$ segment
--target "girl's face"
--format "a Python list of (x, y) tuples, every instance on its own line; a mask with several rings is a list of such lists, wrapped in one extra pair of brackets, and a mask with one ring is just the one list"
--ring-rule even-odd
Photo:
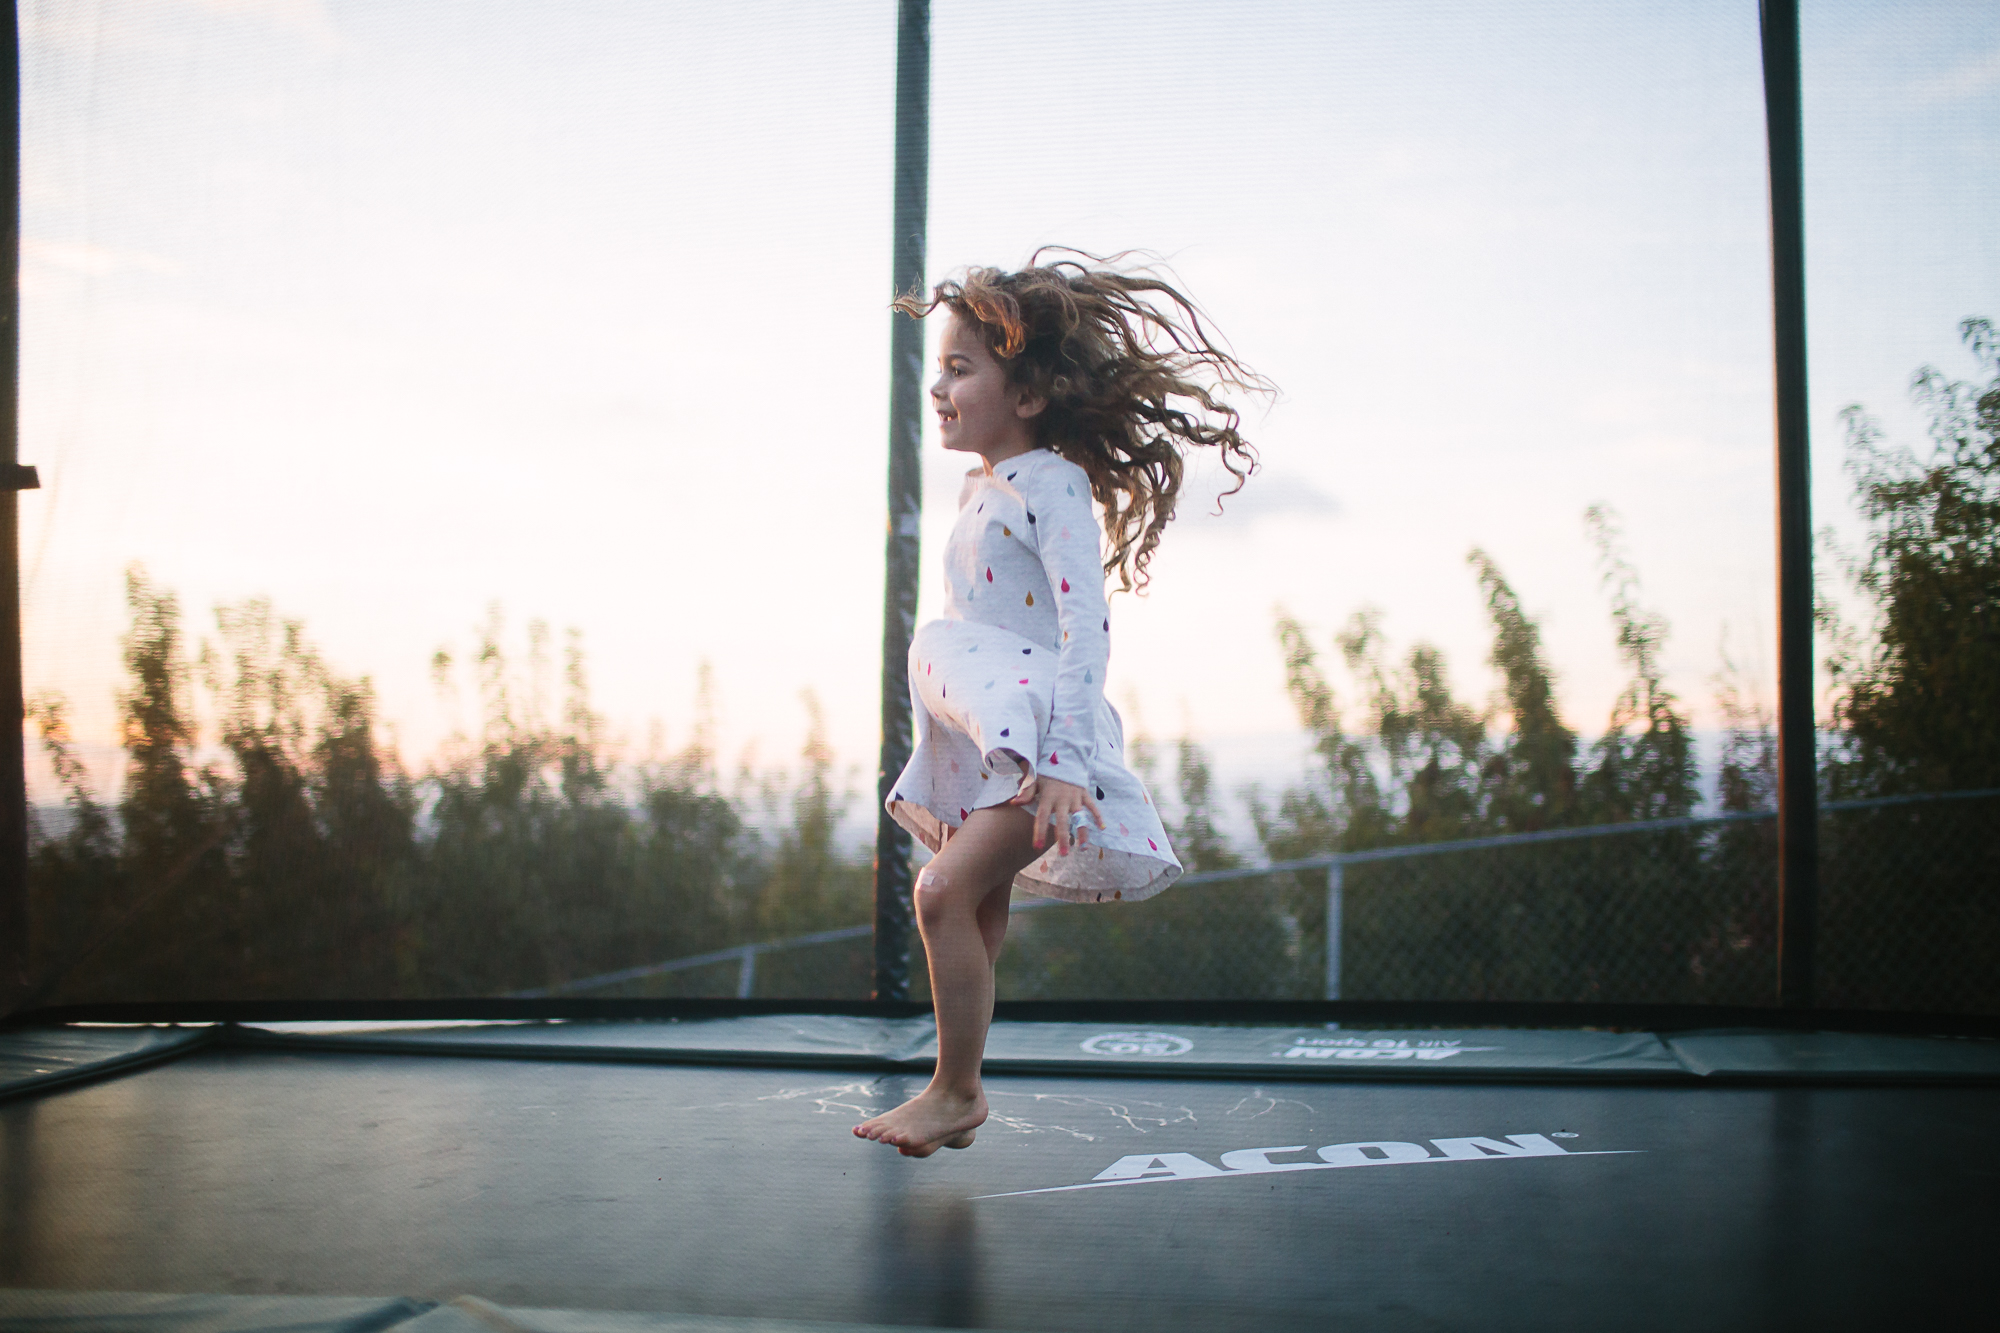
[(939, 354), (939, 374), (930, 389), (933, 405), (939, 416), (942, 443), (946, 449), (979, 454), (988, 466), (1026, 452), (1034, 446), (1031, 419), (1043, 409), (1045, 401), (1007, 383), (1004, 368), (987, 348), (977, 325), (954, 315), (949, 319)]

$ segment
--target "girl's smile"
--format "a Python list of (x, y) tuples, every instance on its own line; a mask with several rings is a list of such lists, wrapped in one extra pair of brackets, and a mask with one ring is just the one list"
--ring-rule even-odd
[(953, 316), (947, 324), (939, 355), (939, 373), (930, 390), (933, 406), (938, 415), (941, 440), (946, 449), (978, 454), (988, 466), (1034, 448), (1032, 420), (1046, 405), (1042, 399), (1007, 383), (1005, 367), (991, 354), (979, 329)]

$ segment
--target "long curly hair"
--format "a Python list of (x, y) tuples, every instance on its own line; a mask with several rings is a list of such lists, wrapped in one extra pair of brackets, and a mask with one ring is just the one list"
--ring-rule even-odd
[(1045, 447), (1083, 468), (1104, 514), (1109, 547), (1103, 566), (1128, 591), (1145, 588), (1151, 558), (1174, 511), (1182, 484), (1184, 453), (1191, 447), (1214, 447), (1236, 484), (1222, 496), (1234, 495), (1258, 466), (1255, 452), (1239, 431), (1239, 412), (1216, 396), (1213, 385), (1270, 394), (1274, 387), (1219, 345), (1196, 304), (1149, 268), (1114, 269), (1128, 254), (1101, 257), (1071, 248), (1039, 249), (1019, 272), (975, 267), (936, 285), (927, 299), (915, 292), (897, 299), (892, 308), (919, 319), (941, 305), (983, 332), (985, 345), (1005, 369), (1008, 383), (1044, 399), (1047, 406), (1031, 420), (1037, 447)]

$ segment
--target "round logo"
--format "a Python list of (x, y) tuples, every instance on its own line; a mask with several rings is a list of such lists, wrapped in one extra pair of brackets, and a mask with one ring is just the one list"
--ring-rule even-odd
[(1184, 1054), (1192, 1049), (1192, 1041), (1169, 1033), (1139, 1031), (1135, 1032), (1113, 1032), (1096, 1035), (1081, 1043), (1081, 1049), (1094, 1055), (1163, 1057)]

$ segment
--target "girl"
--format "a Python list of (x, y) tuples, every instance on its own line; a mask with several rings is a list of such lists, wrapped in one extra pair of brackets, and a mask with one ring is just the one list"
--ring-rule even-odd
[[(887, 801), (890, 814), (936, 854), (917, 877), (913, 899), (928, 962), (939, 1039), (935, 1077), (918, 1097), (853, 1129), (913, 1157), (970, 1145), (988, 1111), (978, 1075), (994, 1000), (994, 967), (1007, 928), (1011, 889), (1076, 902), (1139, 901), (1165, 890), (1181, 872), (1154, 804), (1123, 760), (1122, 723), (1102, 695), (1110, 643), (1104, 578), (1115, 573), (1123, 590), (1139, 589), (1181, 487), (1184, 449), (1213, 446), (1240, 487), (1256, 464), (1233, 410), (1194, 377), (1256, 391), (1269, 386), (1214, 343), (1191, 302), (1167, 282), (1082, 255), (1012, 272), (978, 268), (894, 307), (915, 318), (943, 306), (950, 312), (931, 395), (945, 449), (974, 454), (945, 556), (946, 616), (917, 630), (909, 660), (918, 745)], [(1092, 500), (1104, 509), (1103, 543)]]

